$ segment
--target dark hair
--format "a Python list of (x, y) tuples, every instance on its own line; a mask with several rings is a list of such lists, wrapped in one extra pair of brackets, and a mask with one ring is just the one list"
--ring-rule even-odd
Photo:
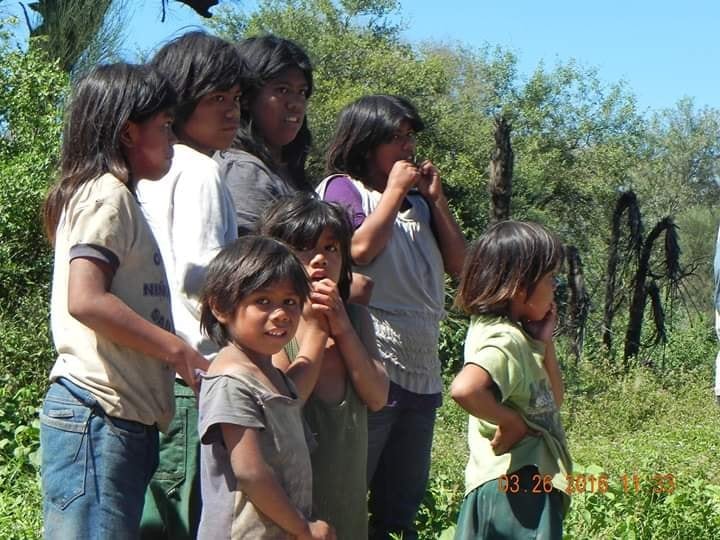
[(321, 200), (309, 193), (299, 193), (293, 196), (279, 199), (267, 209), (259, 223), (259, 233), (282, 240), (296, 250), (302, 250), (314, 247), (325, 229), (329, 229), (340, 244), (341, 264), (340, 277), (337, 286), (343, 300), (348, 301), (352, 276), (352, 262), (350, 250), (350, 243), (353, 230), (345, 210), (338, 205)]
[(407, 121), (415, 132), (423, 131), (424, 124), (413, 104), (404, 97), (386, 95), (369, 95), (361, 98), (344, 108), (340, 114), (326, 156), (326, 170), (328, 174), (345, 174), (365, 182), (368, 171), (369, 156), (379, 145), (390, 142), (403, 121)]
[(44, 204), (43, 213), (46, 234), (53, 243), (61, 213), (74, 193), (81, 185), (106, 173), (110, 173), (125, 184), (129, 184), (131, 172), (121, 144), (121, 135), (128, 122), (143, 123), (161, 112), (171, 110), (177, 102), (176, 93), (166, 78), (156, 69), (150, 66), (117, 63), (98, 66), (76, 82), (65, 116), (58, 180), (49, 191)]
[(229, 42), (201, 31), (193, 31), (184, 34), (166, 43), (154, 56), (151, 63), (167, 76), (178, 95), (178, 104), (174, 124), (174, 131), (179, 135), (202, 97), (212, 92), (226, 91), (238, 84), (243, 92), (248, 84), (243, 75), (245, 71), (243, 62), (235, 47)]
[(562, 243), (556, 235), (538, 223), (514, 221), (504, 221), (492, 225), (470, 248), (466, 256), (455, 301), (456, 306), (471, 315), (488, 314), (509, 315), (510, 301), (522, 287), (530, 296), (542, 277), (550, 272), (556, 271), (563, 262), (564, 254)]
[(275, 239), (254, 235), (249, 235), (241, 238), (221, 250), (211, 262), (208, 268), (201, 301), (202, 302), (200, 324), (202, 331), (221, 347), (227, 345), (231, 337), (226, 329), (213, 313), (213, 309), (217, 312), (230, 315), (234, 313), (242, 299), (261, 288), (266, 288), (279, 281), (288, 280), (304, 304), (310, 291), (308, 278), (303, 266), (287, 245)]
[[(310, 98), (313, 88), (313, 67), (305, 51), (294, 42), (272, 35), (246, 38), (237, 45), (237, 49), (245, 64), (250, 82), (250, 86), (244, 95), (244, 103), (252, 104), (263, 87), (270, 81), (280, 76), (282, 72), (289, 68), (297, 68), (302, 72), (308, 85), (306, 98)], [(305, 172), (305, 165), (312, 143), (312, 138), (308, 125), (306, 114), (299, 131), (294, 140), (282, 148), (282, 158), (286, 163), (290, 175), (289, 179), (296, 189), (307, 191), (312, 189)], [(279, 165), (272, 157), (269, 149), (250, 112), (251, 107), (243, 105), (241, 112), (241, 124), (236, 136), (234, 146), (256, 156), (271, 169), (278, 173)]]

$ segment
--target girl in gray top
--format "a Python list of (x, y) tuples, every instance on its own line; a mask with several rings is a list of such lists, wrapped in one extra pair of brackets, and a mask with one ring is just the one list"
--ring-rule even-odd
[(247, 77), (253, 82), (243, 95), (241, 123), (232, 149), (217, 154), (221, 177), (225, 179), (235, 201), (239, 233), (244, 234), (252, 232), (259, 217), (271, 202), (281, 197), (301, 191), (312, 192), (312, 188), (305, 175), (305, 162), (311, 146), (311, 137), (305, 113), (307, 101), (313, 90), (312, 66), (305, 52), (292, 41), (270, 35), (245, 39), (239, 43), (238, 50), (247, 67)]
[[(335, 539), (334, 530), (326, 522), (312, 519), (312, 473), (300, 409), (312, 389), (307, 381), (315, 379), (327, 338), (327, 326), (322, 315), (308, 303), (309, 285), (302, 265), (285, 245), (276, 240), (250, 235), (223, 249), (209, 266), (202, 304), (201, 323), (203, 330), (222, 348), (204, 378), (199, 399), (199, 432), (201, 440), (201, 479), (203, 506), (198, 539)], [(303, 368), (284, 373), (273, 366), (272, 357), (293, 338), (302, 315), (308, 327), (309, 337), (303, 352)]]
[(414, 105), (403, 97), (383, 95), (361, 97), (341, 111), (327, 154), (327, 171), (330, 175), (316, 188), (322, 198), (345, 205), (355, 226), (350, 249), (355, 267), (371, 278), (375, 285), (369, 305), (380, 354), (391, 381), (387, 407), (368, 415), (368, 477), (370, 485), (369, 507), (371, 518), (369, 537), (373, 540), (387, 540), (393, 533), (407, 540), (418, 538), (413, 521), (425, 492), (429, 469), (435, 410), (441, 399), (442, 384), (438, 351), (439, 324), (444, 314), (444, 273), (458, 274), (464, 255), (464, 237), (449, 208), (438, 170), (429, 160), (415, 164), (416, 135), (424, 125)]

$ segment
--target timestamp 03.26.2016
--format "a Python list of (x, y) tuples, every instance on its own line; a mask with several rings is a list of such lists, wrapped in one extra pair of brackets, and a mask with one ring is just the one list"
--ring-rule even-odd
[[(617, 475), (615, 479), (623, 493), (630, 494), (635, 494), (646, 491), (658, 494), (670, 494), (674, 492), (676, 487), (676, 479), (674, 475), (661, 473), (645, 474), (634, 473)], [(532, 474), (530, 483), (521, 481), (520, 475), (511, 473), (502, 475), (498, 479), (498, 490), (507, 493), (550, 493), (554, 488), (551, 475)], [(566, 494), (571, 495), (597, 493), (603, 494), (610, 490), (610, 476), (604, 473), (599, 475), (589, 474), (565, 474), (567, 485)]]

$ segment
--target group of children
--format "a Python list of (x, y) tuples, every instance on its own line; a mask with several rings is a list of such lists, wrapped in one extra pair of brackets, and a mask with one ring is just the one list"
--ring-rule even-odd
[[(304, 170), (311, 143), (305, 108), (313, 89), (312, 65), (306, 53), (293, 42), (274, 36), (253, 37), (235, 45), (201, 32), (190, 32), (164, 45), (147, 66), (116, 64), (96, 68), (76, 83), (66, 115), (59, 179), (47, 196), (44, 213), (47, 234), (56, 249), (50, 321), (58, 355), (40, 417), (45, 538), (303, 538), (314, 539), (417, 538), (413, 523), (426, 489), (436, 410), (443, 399), (437, 343), (445, 302), (444, 274), (461, 278), (456, 305), (472, 316), (465, 352), (466, 364), (451, 386), (451, 396), (470, 413), (467, 490), (456, 538), (515, 537), (528, 528), (559, 539), (567, 503), (563, 481), (571, 466), (558, 414), (564, 388), (551, 339), (555, 323), (554, 277), (564, 257), (559, 239), (537, 224), (514, 222), (496, 224), (466, 252), (465, 239), (449, 207), (437, 168), (428, 160), (416, 162), (415, 136), (425, 127), (413, 104), (402, 96), (364, 96), (342, 110), (327, 152), (327, 176), (314, 190)], [(538, 474), (553, 476), (552, 489), (517, 500), (498, 487), (498, 477), (515, 472), (525, 483)]]

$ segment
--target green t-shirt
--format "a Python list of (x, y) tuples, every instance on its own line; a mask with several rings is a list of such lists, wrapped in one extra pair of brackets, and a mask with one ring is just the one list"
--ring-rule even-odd
[(532, 338), (518, 326), (506, 318), (495, 316), (478, 316), (472, 318), (466, 339), (464, 352), (465, 362), (475, 364), (486, 370), (499, 389), (501, 403), (519, 412), (530, 428), (540, 433), (540, 436), (528, 435), (506, 453), (496, 456), (489, 444), (496, 431), (496, 425), (470, 415), (468, 433), (470, 456), (466, 471), (466, 494), (486, 482), (515, 471), (527, 465), (536, 465), (541, 475), (551, 475), (553, 486), (564, 493), (567, 487), (567, 475), (571, 473), (572, 464), (558, 410), (554, 400), (550, 382), (544, 366), (545, 344)]

